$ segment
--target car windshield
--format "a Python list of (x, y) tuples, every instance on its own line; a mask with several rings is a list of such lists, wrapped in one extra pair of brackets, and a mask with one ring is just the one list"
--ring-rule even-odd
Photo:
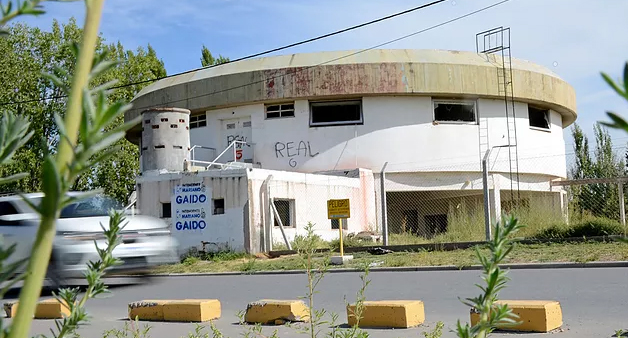
[[(99, 195), (99, 196), (90, 197), (71, 204), (65, 207), (60, 214), (60, 218), (70, 218), (89, 217), (108, 216), (111, 209), (122, 210), (123, 206), (118, 202), (116, 200), (109, 197)], [(36, 204), (40, 203), (41, 198), (37, 198), (32, 201)]]
[(60, 218), (67, 218), (90, 217), (99, 216), (108, 216), (111, 209), (120, 210), (123, 208), (117, 201), (111, 198), (102, 196), (94, 196), (69, 205), (61, 211)]

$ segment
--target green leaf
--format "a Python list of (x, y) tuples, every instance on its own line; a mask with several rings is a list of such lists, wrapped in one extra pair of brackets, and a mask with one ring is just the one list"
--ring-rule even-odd
[(103, 129), (114, 121), (116, 117), (130, 109), (133, 106), (129, 104), (125, 104), (121, 102), (116, 102), (105, 109), (99, 114), (98, 119), (95, 124), (95, 129)]
[(606, 83), (621, 96), (627, 98), (627, 94), (626, 93), (610, 76), (605, 73), (601, 73), (602, 76)]
[(31, 174), (27, 173), (16, 173), (18, 174), (14, 174), (7, 177), (0, 177), (0, 185), (2, 185), (17, 181), (23, 179), (27, 177)]
[(626, 93), (626, 86), (628, 86), (628, 61), (627, 61), (624, 66), (623, 81), (623, 85)]
[(43, 215), (54, 215), (59, 209), (59, 205), (62, 189), (62, 184), (60, 174), (56, 165), (52, 157), (48, 155), (44, 160), (42, 167), (42, 190), (45, 195), (42, 199), (40, 209)]
[(92, 78), (94, 78), (114, 68), (120, 64), (120, 62), (118, 61), (102, 61), (95, 65), (95, 66), (92, 70), (90, 76)]

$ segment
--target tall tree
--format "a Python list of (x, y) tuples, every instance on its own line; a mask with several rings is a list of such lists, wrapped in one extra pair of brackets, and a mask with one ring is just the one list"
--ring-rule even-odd
[(202, 56), (201, 57), (201, 61), (202, 67), (206, 67), (219, 64), (225, 63), (230, 61), (229, 58), (219, 55), (217, 59), (216, 59), (205, 45), (203, 45), (201, 51)]
[[(607, 129), (598, 124), (594, 126), (595, 147), (592, 158), (587, 137), (578, 125), (574, 124), (572, 135), (574, 139), (574, 149), (576, 160), (570, 171), (570, 176), (574, 179), (599, 178), (613, 178), (623, 175), (625, 166), (624, 161), (615, 154), (610, 136)], [(579, 211), (588, 213), (597, 216), (615, 219), (619, 218), (618, 187), (614, 184), (589, 184), (571, 188), (572, 195)]]
[[(29, 143), (16, 154), (14, 163), (0, 168), (0, 175), (4, 176), (25, 171), (31, 174), (28, 178), (3, 187), (2, 190), (14, 190), (28, 192), (40, 190), (41, 185), (39, 173), (44, 154), (54, 150), (59, 137), (53, 120), (55, 112), (63, 116), (65, 109), (66, 99), (60, 97), (63, 91), (42, 75), (42, 72), (53, 72), (69, 86), (70, 80), (67, 74), (60, 74), (55, 71), (56, 67), (68, 68), (71, 74), (76, 62), (70, 48), (70, 41), (80, 41), (82, 30), (77, 24), (75, 19), (71, 18), (67, 23), (61, 24), (54, 20), (50, 31), (45, 31), (20, 23), (14, 24), (8, 27), (10, 34), (0, 40), (0, 66), (4, 70), (0, 75), (0, 111), (7, 110), (16, 111), (28, 117), (35, 134)], [(101, 163), (79, 179), (74, 185), (73, 190), (87, 190), (97, 188), (103, 188), (106, 194), (116, 198), (121, 202), (126, 202), (134, 188), (139, 166), (138, 148), (124, 139), (111, 146), (118, 149), (117, 156)], [(115, 80), (121, 85), (155, 79), (166, 75), (164, 64), (157, 56), (155, 50), (150, 46), (138, 48), (134, 51), (125, 49), (120, 42), (108, 44), (101, 36), (97, 46), (97, 51), (108, 51), (110, 60), (118, 60), (121, 64), (92, 81), (97, 84)], [(114, 101), (122, 99), (128, 102), (148, 83), (143, 83), (117, 89), (108, 99)], [(123, 117), (119, 117), (116, 125), (122, 123)], [(24, 102), (19, 104), (6, 104), (11, 102)]]

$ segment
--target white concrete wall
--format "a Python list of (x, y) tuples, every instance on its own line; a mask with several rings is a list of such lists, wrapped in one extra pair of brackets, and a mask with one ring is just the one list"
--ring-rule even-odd
[[(384, 162), (389, 161), (388, 172), (423, 171), (440, 172), (481, 171), (478, 126), (473, 124), (433, 124), (433, 107), (431, 98), (414, 96), (363, 97), (363, 111), (364, 125), (309, 128), (309, 103), (305, 100), (295, 101), (295, 117), (266, 120), (264, 114), (264, 104), (258, 104), (208, 111), (208, 127), (191, 130), (192, 143), (224, 149), (226, 135), (222, 128), (222, 119), (250, 118), (252, 124), (251, 139), (254, 161), (266, 169), (312, 172), (338, 169), (369, 168), (378, 172)], [(529, 127), (527, 103), (516, 103), (519, 162), (519, 171), (523, 174), (540, 174), (552, 177), (566, 177), (565, 152), (560, 114), (551, 111), (551, 131), (541, 131)], [(503, 100), (479, 99), (477, 103), (477, 108), (482, 117), (489, 117), (490, 146), (505, 144), (507, 127), (504, 115), (505, 104)], [(496, 150), (491, 158), (493, 171), (508, 171), (508, 152), (504, 149)], [(275, 147), (278, 142), (291, 147), (291, 153), (277, 152)]]
[[(294, 222), (284, 229), (290, 241), (297, 235), (306, 235), (305, 228), (309, 222), (314, 223), (314, 232), (326, 240), (338, 239), (339, 233), (338, 229), (331, 230), (331, 222), (327, 217), (327, 200), (349, 198), (351, 205), (351, 216), (347, 221), (347, 233), (357, 232), (376, 228), (376, 213), (373, 174), (368, 170), (359, 170), (359, 178), (350, 178), (337, 176), (254, 169), (249, 172), (252, 201), (251, 205), (255, 208), (252, 212), (251, 222), (257, 229), (264, 229), (264, 224), (272, 224), (266, 199), (266, 191), (269, 191), (271, 199), (294, 200)], [(272, 243), (284, 243), (280, 227), (271, 227)]]
[[(194, 173), (171, 173), (137, 178), (139, 186), (138, 192), (139, 212), (156, 217), (162, 217), (162, 203), (174, 203), (173, 199), (175, 186), (180, 183), (201, 182), (205, 183), (207, 196), (214, 199), (225, 198), (225, 214), (213, 215), (211, 210), (207, 210), (207, 227), (203, 229), (187, 229), (177, 230), (172, 219), (166, 219), (174, 237), (180, 241), (180, 254), (188, 251), (190, 247), (201, 248), (201, 241), (211, 242), (207, 250), (226, 250), (247, 251), (253, 253), (269, 249), (270, 243), (283, 242), (283, 237), (279, 228), (268, 225), (275, 224), (269, 213), (268, 196), (276, 199), (293, 200), (293, 221), (286, 229), (287, 237), (292, 241), (297, 234), (306, 235), (305, 226), (310, 222), (315, 223), (315, 233), (327, 240), (338, 238), (338, 230), (331, 230), (331, 222), (327, 217), (327, 200), (349, 198), (351, 202), (351, 217), (347, 220), (348, 233), (374, 229), (376, 225), (375, 195), (373, 173), (369, 170), (359, 169), (348, 173), (350, 177), (265, 170), (261, 169), (237, 169), (233, 170), (217, 170)], [(267, 186), (266, 181), (272, 174), (272, 179)], [(266, 236), (270, 232), (270, 237)]]
[(201, 172), (197, 174), (188, 173), (184, 174), (164, 174), (156, 176), (139, 177), (137, 181), (140, 186), (138, 197), (140, 213), (158, 217), (162, 216), (162, 203), (172, 203), (175, 185), (185, 182), (204, 182), (207, 188), (207, 197), (215, 199), (225, 198), (225, 214), (213, 215), (211, 210), (207, 210), (207, 227), (203, 229), (189, 230), (178, 230), (173, 225), (172, 219), (165, 219), (170, 225), (171, 234), (180, 242), (180, 254), (184, 253), (191, 247), (201, 248), (201, 241), (212, 242), (207, 246), (207, 250), (233, 250), (240, 251), (245, 249), (244, 235), (245, 231), (245, 216), (248, 211), (245, 207), (248, 197), (246, 174), (244, 170)]

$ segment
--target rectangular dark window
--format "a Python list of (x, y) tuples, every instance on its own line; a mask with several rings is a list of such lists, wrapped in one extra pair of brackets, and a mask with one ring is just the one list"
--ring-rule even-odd
[(532, 128), (533, 127), (550, 130), (549, 110), (545, 109), (539, 109), (534, 107), (528, 106), (529, 124)]
[[(331, 229), (334, 230), (338, 230), (339, 228), (340, 220), (338, 219), (331, 219)], [(348, 224), (347, 220), (343, 220), (343, 230), (348, 230)]]
[(201, 114), (203, 115), (190, 116), (190, 129), (196, 128), (203, 127), (207, 126), (207, 118), (206, 114)]
[(316, 127), (321, 126), (363, 124), (363, 118), (361, 101), (339, 101), (337, 102), (312, 102), (310, 106), (310, 126)]
[[(274, 205), (281, 220), (283, 227), (294, 227), (294, 200), (274, 200)], [(280, 225), (278, 221), (275, 216), (274, 226), (278, 226)]]
[(294, 102), (289, 104), (284, 104), (270, 105), (266, 106), (266, 118), (269, 119), (288, 117), (294, 117), (295, 115)]
[(434, 120), (440, 122), (469, 123), (476, 122), (475, 103), (462, 101), (458, 102), (452, 101), (434, 101)]
[(225, 214), (224, 213), (224, 207), (225, 207), (224, 203), (224, 199), (214, 199), (212, 200), (213, 208), (213, 215)]
[(162, 207), (161, 218), (171, 218), (171, 203), (162, 203)]
[(428, 215), (424, 216), (424, 221), (426, 226), (427, 234), (427, 238), (431, 238), (436, 235), (447, 232), (448, 222), (448, 218), (446, 214), (440, 214), (438, 215)]

